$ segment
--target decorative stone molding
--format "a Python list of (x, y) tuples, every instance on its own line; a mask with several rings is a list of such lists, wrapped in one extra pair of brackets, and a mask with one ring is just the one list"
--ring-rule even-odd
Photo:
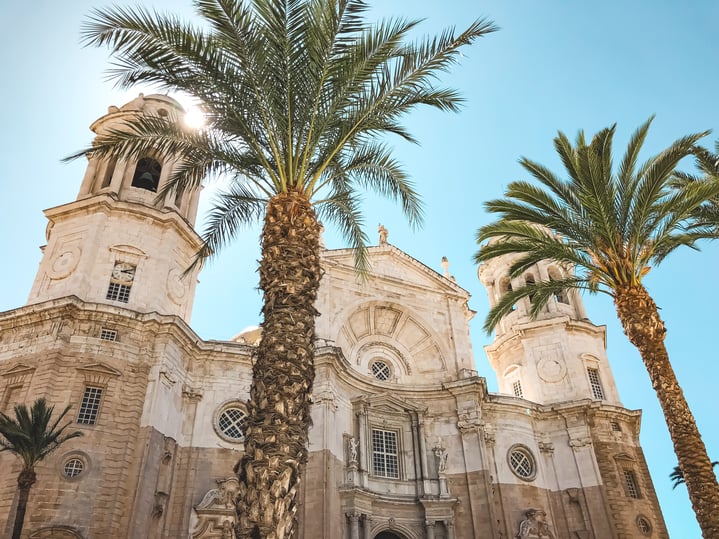
[(553, 455), (554, 451), (554, 445), (552, 442), (544, 441), (540, 441), (539, 443), (538, 441), (538, 446), (541, 452), (549, 455)]
[(2, 374), (2, 376), (5, 380), (5, 385), (9, 387), (12, 386), (20, 386), (24, 384), (27, 379), (31, 377), (35, 370), (35, 368), (22, 364), (18, 364), (13, 367)]
[(484, 433), (484, 440), (487, 446), (491, 447), (495, 445), (496, 441), (495, 431), (493, 426), (489, 424), (485, 424), (483, 431)]
[(216, 480), (218, 487), (207, 492), (200, 503), (194, 509), (198, 518), (197, 524), (192, 533), (192, 539), (232, 539), (236, 516), (235, 499), (239, 490), (239, 481), (235, 476), (223, 479)]
[(81, 539), (82, 536), (72, 528), (67, 526), (51, 526), (53, 527), (43, 528), (34, 532), (30, 535), (30, 539)]
[(321, 404), (326, 405), (335, 411), (337, 409), (336, 398), (335, 392), (329, 389), (323, 391), (313, 395), (313, 403), (318, 405)]
[(484, 426), (484, 423), (481, 417), (481, 411), (477, 408), (472, 409), (465, 409), (459, 412), (457, 426), (462, 434), (465, 434), (471, 432), (476, 432)]
[(77, 370), (83, 373), (85, 379), (85, 383), (99, 386), (106, 387), (111, 377), (120, 377), (122, 373), (120, 371), (100, 362), (90, 364), (77, 368)]
[(555, 536), (546, 522), (546, 512), (541, 509), (531, 508), (525, 511), (525, 519), (520, 522), (518, 534), (516, 536), (517, 539), (555, 539)]
[(591, 437), (588, 436), (584, 437), (571, 438), (569, 441), (569, 446), (573, 448), (574, 450), (578, 450), (586, 446), (591, 445), (592, 442)]
[(182, 395), (184, 399), (198, 401), (202, 399), (203, 393), (201, 389), (195, 388), (185, 384), (182, 388)]

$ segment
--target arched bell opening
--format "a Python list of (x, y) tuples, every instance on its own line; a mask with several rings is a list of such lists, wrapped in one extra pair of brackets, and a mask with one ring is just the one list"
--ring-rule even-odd
[(138, 162), (136, 166), (131, 185), (133, 187), (148, 190), (153, 192), (157, 192), (159, 184), (162, 167), (158, 161), (149, 157), (143, 157)]

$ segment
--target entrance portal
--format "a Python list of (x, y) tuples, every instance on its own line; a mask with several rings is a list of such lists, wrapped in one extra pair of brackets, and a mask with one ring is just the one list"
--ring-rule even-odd
[(384, 531), (374, 537), (376, 538), (374, 539), (404, 539), (401, 537), (391, 532)]

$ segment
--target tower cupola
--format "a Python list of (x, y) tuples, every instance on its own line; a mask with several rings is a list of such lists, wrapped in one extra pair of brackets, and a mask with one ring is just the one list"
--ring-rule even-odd
[[(514, 307), (495, 327), (495, 341), (484, 349), (497, 376), (500, 392), (545, 404), (584, 399), (590, 399), (621, 405), (606, 355), (606, 327), (593, 325), (588, 319), (581, 297), (576, 290), (563, 290), (552, 296), (534, 320), (530, 315), (532, 297), (522, 298)], [(491, 307), (495, 305), (505, 293), (534, 282), (563, 279), (572, 274), (574, 268), (560, 265), (552, 261), (543, 261), (528, 268), (519, 276), (510, 278), (510, 269), (519, 256), (509, 254), (489, 260), (480, 266), (478, 272), (479, 279), (486, 289)]]
[[(47, 244), (43, 249), (43, 257), (27, 303), (35, 303), (72, 295), (89, 302), (108, 303), (138, 311), (177, 315), (189, 321), (199, 267), (186, 272), (202, 242), (193, 227), (198, 205), (199, 189), (178, 193), (171, 191), (160, 201), (158, 195), (181, 161), (154, 151), (135, 159), (88, 155), (88, 164), (76, 201), (46, 210), (45, 214), (49, 221), (46, 232)], [(138, 115), (152, 115), (180, 122), (185, 112), (176, 101), (167, 95), (140, 96), (121, 107), (110, 106), (108, 113), (93, 123), (91, 129), (98, 135), (123, 128), (128, 120)]]
[[(184, 218), (194, 225), (196, 217), (199, 194), (198, 190), (181, 193), (171, 193), (158, 204), (157, 194), (161, 187), (169, 180), (178, 164), (178, 159), (173, 160), (156, 152), (129, 161), (115, 157), (105, 159), (88, 154), (88, 166), (78, 194), (78, 200), (100, 194), (113, 194), (120, 200), (162, 207), (176, 211)], [(139, 114), (159, 117), (182, 122), (185, 112), (178, 102), (166, 95), (147, 95), (139, 94), (139, 96), (122, 107), (110, 106), (107, 114), (95, 121), (91, 126), (91, 130), (99, 136), (114, 130), (121, 130), (128, 120)]]

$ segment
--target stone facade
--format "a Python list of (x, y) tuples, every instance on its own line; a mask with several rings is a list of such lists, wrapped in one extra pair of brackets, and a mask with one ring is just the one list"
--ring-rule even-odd
[[(366, 282), (356, 279), (351, 249), (323, 251), (324, 275), (318, 300), (316, 375), (309, 459), (299, 501), (299, 539), (458, 539), (488, 537), (625, 538), (668, 537), (639, 442), (640, 412), (622, 408), (605, 352), (603, 327), (590, 323), (578, 295), (557, 295), (534, 322), (527, 315), (529, 304), (522, 304), (498, 326), (496, 341), (485, 349), (499, 381), (500, 393), (492, 395), (475, 369), (469, 325), (468, 293), (448, 276), (435, 272), (385, 241), (369, 250), (373, 270)], [(27, 305), (0, 315), (0, 410), (44, 396), (58, 408), (73, 404), (74, 426), (86, 435), (67, 443), (38, 467), (38, 482), (31, 492), (24, 533), (26, 538), (229, 538), (234, 520), (235, 464), (242, 453), (242, 419), (251, 381), (252, 354), (261, 330), (247, 330), (230, 341), (203, 341), (188, 325), (198, 268), (183, 274), (200, 242), (193, 229), (199, 192), (158, 197), (176, 164), (153, 154), (133, 163), (91, 158), (76, 201), (48, 210), (48, 243)], [(114, 107), (91, 127), (98, 133), (121, 125), (131, 114), (177, 115), (179, 106), (166, 96), (142, 96), (120, 109)], [(0, 452), (0, 525), (7, 534), (16, 502), (17, 459)], [(513, 282), (507, 278), (510, 260), (498, 260), (479, 269), (492, 303)], [(555, 278), (567, 269), (541, 265), (520, 278)]]

